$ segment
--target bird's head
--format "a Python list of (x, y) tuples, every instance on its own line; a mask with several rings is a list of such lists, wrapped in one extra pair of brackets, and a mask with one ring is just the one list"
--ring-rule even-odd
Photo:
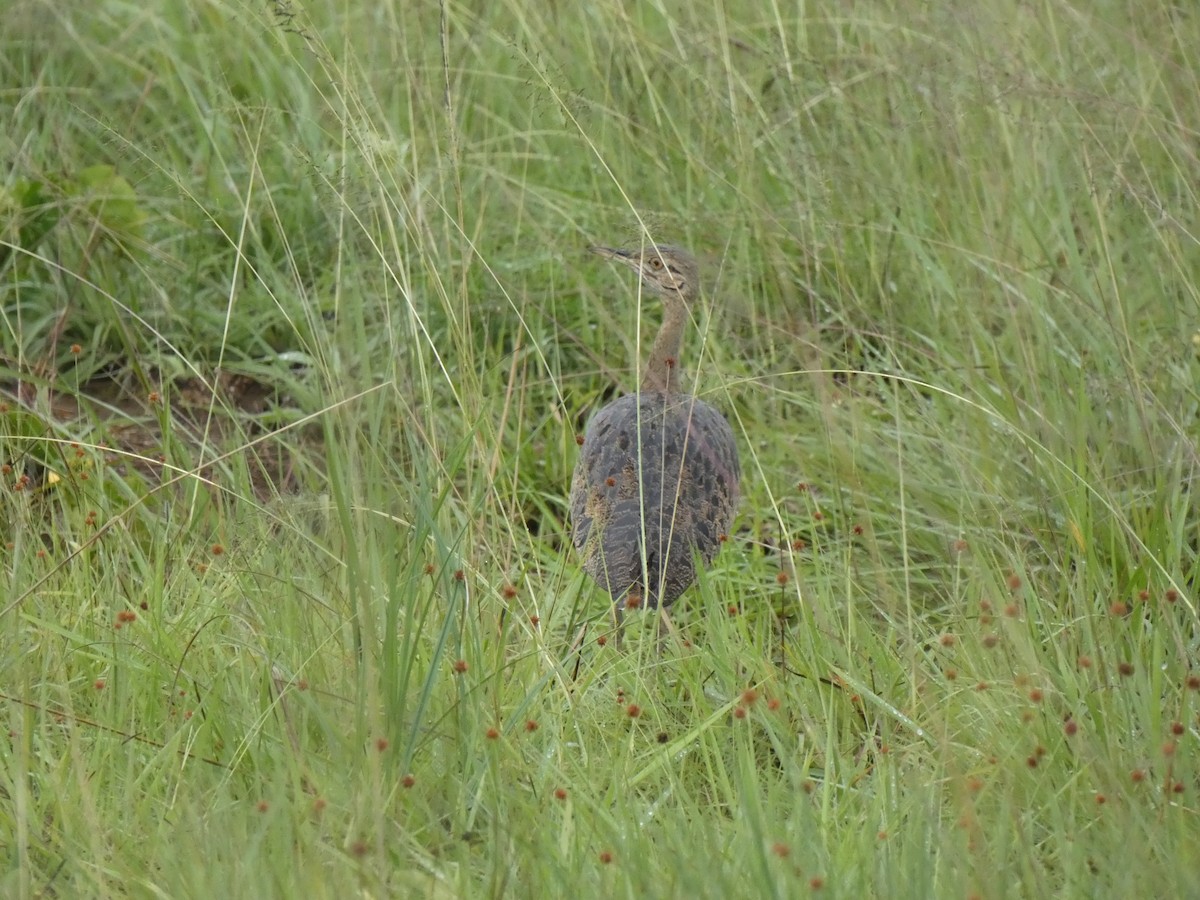
[(588, 248), (600, 256), (620, 262), (638, 273), (646, 289), (668, 300), (679, 299), (690, 302), (698, 292), (699, 268), (696, 260), (687, 250), (673, 246), (660, 244), (631, 249), (618, 249), (599, 246)]

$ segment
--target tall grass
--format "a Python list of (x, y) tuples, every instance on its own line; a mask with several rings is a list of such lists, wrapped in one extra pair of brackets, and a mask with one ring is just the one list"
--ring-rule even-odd
[[(879, 0), (826, 4), (244, 3), (66, 5), (17, 0), (0, 15), (0, 388), (3, 764), (0, 768), (0, 892), (7, 896), (801, 896), (1196, 896), (1199, 892), (1197, 632), (1200, 315), (1197, 238), (1198, 21), (1176, 4), (932, 4)], [(613, 645), (604, 597), (581, 573), (565, 538), (565, 493), (587, 415), (631, 384), (659, 312), (583, 248), (646, 237), (692, 246), (705, 261), (708, 302), (695, 313), (684, 362), (700, 394), (726, 411), (741, 442), (744, 499), (734, 539), (673, 613), (679, 634), (660, 656), (653, 624), (634, 616), (623, 649)]]

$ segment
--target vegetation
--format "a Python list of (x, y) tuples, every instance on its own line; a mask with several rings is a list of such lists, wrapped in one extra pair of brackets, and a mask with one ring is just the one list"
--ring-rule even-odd
[[(0, 894), (7, 896), (843, 896), (847, 897), (1200, 896), (1200, 258), (1199, 17), (1175, 2), (955, 3), (849, 0), (837, 4), (444, 2), (9, 2), (0, 18), (0, 616)], [(659, 310), (584, 247), (649, 237), (690, 246), (705, 260), (710, 303), (695, 311), (683, 362), (701, 395), (727, 412), (741, 443), (744, 497), (735, 535), (673, 615), (678, 634), (659, 655), (655, 623), (633, 615), (623, 648), (613, 647), (609, 609), (564, 541), (566, 487), (588, 413), (631, 384)]]

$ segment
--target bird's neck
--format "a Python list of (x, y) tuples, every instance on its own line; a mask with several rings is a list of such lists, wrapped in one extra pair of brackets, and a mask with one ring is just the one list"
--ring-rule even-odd
[(678, 391), (680, 378), (679, 357), (682, 341), (682, 333), (687, 321), (687, 308), (681, 299), (674, 298), (664, 304), (664, 316), (662, 324), (652, 346), (646, 367), (642, 374), (640, 392), (670, 393)]

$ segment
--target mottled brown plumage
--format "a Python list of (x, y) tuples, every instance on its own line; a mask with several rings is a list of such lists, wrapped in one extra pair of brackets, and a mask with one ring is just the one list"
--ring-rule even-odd
[(696, 559), (710, 564), (732, 524), (739, 497), (739, 464), (735, 437), (727, 421), (714, 407), (677, 389), (679, 351), (690, 305), (697, 296), (698, 267), (692, 256), (680, 248), (653, 244), (640, 251), (594, 247), (594, 252), (627, 265), (640, 274), (644, 288), (663, 299), (663, 323), (654, 342), (637, 393), (624, 396), (601, 409), (590, 421), (574, 473), (571, 490), (572, 541), (582, 557), (584, 569), (623, 607), (670, 605), (696, 580)]

